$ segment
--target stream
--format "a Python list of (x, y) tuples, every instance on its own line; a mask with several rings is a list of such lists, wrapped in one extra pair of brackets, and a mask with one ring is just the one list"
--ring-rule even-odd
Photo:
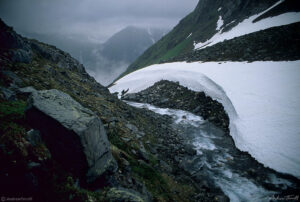
[[(201, 117), (186, 111), (159, 108), (152, 105), (143, 103), (127, 102), (130, 106), (147, 109), (159, 114), (171, 116), (174, 120), (173, 127), (180, 131), (180, 135), (186, 139), (189, 143), (193, 145), (195, 150), (197, 151), (197, 155), (192, 156), (184, 162), (182, 166), (185, 171), (189, 172), (196, 181), (203, 184), (208, 187), (220, 188), (233, 202), (246, 201), (273, 201), (285, 199), (299, 199), (299, 196), (294, 194), (289, 190), (295, 190), (299, 185), (299, 180), (291, 176), (279, 173), (271, 169), (265, 167), (259, 163), (247, 153), (239, 151), (235, 146), (234, 142), (230, 136), (210, 123), (206, 121)], [(274, 195), (278, 193), (284, 194), (280, 196)]]

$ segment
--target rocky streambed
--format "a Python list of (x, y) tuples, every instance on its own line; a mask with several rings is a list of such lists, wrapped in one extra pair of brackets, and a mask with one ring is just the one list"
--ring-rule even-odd
[[(170, 116), (174, 119), (172, 126), (175, 130), (179, 131), (180, 137), (188, 145), (192, 145), (196, 152), (194, 155), (178, 155), (174, 157), (182, 171), (189, 173), (198, 186), (214, 190), (220, 189), (231, 201), (275, 201), (279, 199), (291, 199), (290, 201), (298, 200), (297, 198), (299, 191), (299, 180), (291, 176), (282, 174), (265, 167), (254, 159), (247, 153), (239, 151), (236, 147), (226, 127), (229, 121), (223, 107), (203, 94), (201, 98), (198, 93), (191, 91), (177, 83), (166, 81), (160, 81), (149, 88), (136, 94), (128, 94), (122, 97), (127, 100), (133, 100), (136, 102), (127, 102), (131, 105), (140, 108), (148, 109), (160, 114)], [(202, 102), (198, 102), (198, 110), (195, 110), (194, 104), (202, 98)], [(205, 118), (198, 115), (200, 114), (208, 114)], [(140, 102), (148, 102), (154, 105), (152, 105)], [(201, 104), (208, 102), (212, 104)], [(226, 201), (226, 196), (222, 198)]]

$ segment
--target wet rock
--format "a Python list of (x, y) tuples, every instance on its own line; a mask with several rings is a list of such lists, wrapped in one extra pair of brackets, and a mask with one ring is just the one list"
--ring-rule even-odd
[(192, 145), (185, 145), (184, 148), (185, 152), (190, 155), (192, 156), (197, 154), (197, 152)]
[(58, 90), (47, 90), (43, 91), (34, 91), (31, 96), (26, 112), (26, 117), (32, 127), (39, 130), (54, 159), (61, 163), (66, 168), (79, 177), (87, 180), (87, 182), (91, 182), (103, 174), (116, 171), (117, 165), (110, 151), (110, 146), (101, 120), (91, 111), (83, 107), (68, 95)]

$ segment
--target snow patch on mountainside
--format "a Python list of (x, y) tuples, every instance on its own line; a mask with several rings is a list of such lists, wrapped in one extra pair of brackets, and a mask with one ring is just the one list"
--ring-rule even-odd
[(279, 4), (283, 2), (281, 1), (280, 1), (268, 9), (261, 13), (250, 17), (246, 19), (230, 30), (226, 32), (221, 33), (223, 29), (219, 29), (222, 25), (219, 28), (219, 20), (218, 23), (217, 30), (219, 30), (213, 37), (208, 40), (204, 42), (196, 43), (194, 45), (194, 50), (196, 50), (204, 48), (216, 44), (225, 40), (234, 39), (232, 38), (237, 37), (258, 31), (266, 29), (273, 27), (285, 25), (293, 23), (298, 22), (300, 21), (300, 12), (291, 12), (272, 17), (260, 20), (260, 21), (253, 23), (254, 20), (265, 13)]
[(150, 29), (149, 27), (147, 30), (147, 31), (151, 40), (153, 44), (156, 42)]
[(219, 29), (223, 26), (224, 22), (221, 15), (220, 17), (219, 15), (219, 18), (217, 22), (217, 26), (216, 30), (221, 30)]
[(240, 150), (249, 152), (252, 156), (265, 165), (283, 173), (288, 173), (300, 178), (300, 110), (300, 95), (299, 91), (300, 87), (300, 61), (295, 61), (291, 62), (255, 62), (251, 63), (241, 62), (227, 62), (219, 63), (215, 62), (201, 63), (197, 62), (193, 63), (182, 62), (153, 65), (130, 74), (117, 81), (110, 89), (111, 92), (120, 92), (129, 88), (129, 93), (138, 92), (151, 86), (156, 82), (163, 79), (174, 81), (179, 81), (181, 85), (185, 86), (195, 91), (203, 91), (209, 96), (223, 104), (224, 107), (230, 118), (230, 133), (234, 140), (236, 145)]
[(187, 39), (192, 36), (192, 33), (191, 33), (187, 36), (186, 40)]

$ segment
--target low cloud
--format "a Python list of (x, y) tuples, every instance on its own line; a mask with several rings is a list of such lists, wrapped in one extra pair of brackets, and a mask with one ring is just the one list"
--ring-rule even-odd
[(93, 42), (102, 42), (106, 40), (112, 35), (127, 26), (132, 25), (144, 27), (151, 27), (170, 28), (176, 25), (178, 21), (192, 11), (197, 4), (198, 0), (144, 0), (109, 0), (50, 0), (0, 0), (0, 17), (4, 19), (9, 25), (14, 27), (19, 32), (30, 32), (42, 34), (45, 33), (49, 34), (72, 35), (82, 39), (82, 37)]

